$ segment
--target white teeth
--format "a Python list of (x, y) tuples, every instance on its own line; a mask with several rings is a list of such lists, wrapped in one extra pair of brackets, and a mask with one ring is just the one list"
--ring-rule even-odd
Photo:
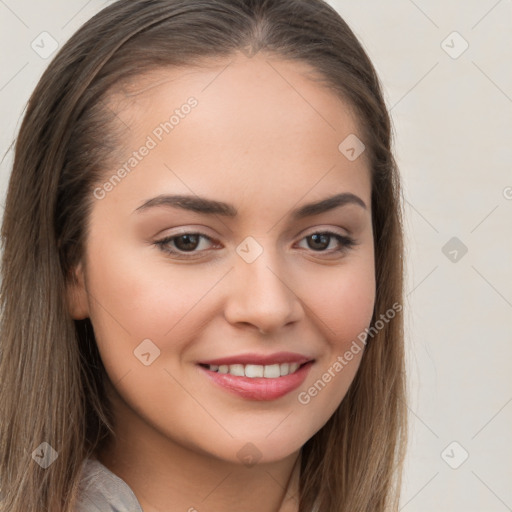
[(229, 373), (236, 376), (244, 376), (245, 374), (244, 369), (244, 365), (240, 364), (229, 365)]
[(299, 367), (299, 364), (297, 363), (291, 363), (289, 366), (289, 372), (290, 374), (295, 372)]
[(249, 364), (245, 365), (240, 364), (224, 365), (208, 365), (209, 370), (224, 374), (228, 373), (235, 376), (243, 376), (251, 378), (277, 378), (291, 374), (297, 371), (300, 366), (298, 363), (280, 363), (282, 364), (262, 365)]
[(275, 378), (280, 377), (280, 368), (279, 364), (275, 364), (273, 365), (268, 365), (264, 366), (263, 376), (266, 378)]
[(263, 377), (264, 375), (264, 367), (260, 365), (246, 365), (245, 368), (245, 376), (250, 378)]

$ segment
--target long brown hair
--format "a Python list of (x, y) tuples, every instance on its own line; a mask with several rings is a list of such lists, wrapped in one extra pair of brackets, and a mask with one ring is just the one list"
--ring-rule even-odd
[[(2, 512), (53, 511), (71, 512), (76, 498), (83, 460), (94, 453), (113, 433), (113, 424), (104, 386), (106, 374), (98, 352), (89, 320), (72, 320), (67, 308), (66, 285), (73, 276), (71, 270), (82, 258), (95, 185), (107, 171), (120, 142), (113, 127), (114, 114), (105, 103), (120, 85), (154, 69), (205, 62), (210, 57), (228, 58), (241, 49), (247, 55), (257, 51), (309, 64), (357, 114), (371, 168), (376, 282), (376, 298), (372, 326), (394, 304), (400, 305), (392, 321), (382, 322), (369, 339), (358, 372), (339, 408), (321, 429), (302, 448), (299, 512), (310, 512), (316, 501), (321, 512), (380, 512), (397, 509), (406, 441), (406, 398), (402, 317), (403, 281), (402, 204), (399, 178), (391, 147), (391, 125), (376, 72), (359, 41), (337, 12), (322, 0), (120, 0), (101, 11), (72, 36), (49, 65), (30, 98), (17, 140), (2, 226), (1, 340), (0, 351), (0, 486)], [(44, 470), (31, 455), (45, 441), (59, 454), (51, 466)]]

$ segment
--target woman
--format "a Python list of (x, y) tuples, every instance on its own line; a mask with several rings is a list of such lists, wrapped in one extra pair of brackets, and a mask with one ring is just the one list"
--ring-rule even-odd
[(3, 221), (2, 342), (0, 408), (2, 510), (19, 512), (29, 510), (143, 510), (374, 511), (397, 510), (406, 428), (402, 317), (402, 229), (399, 179), (391, 150), (390, 123), (375, 70), (353, 33), (335, 11), (321, 0), (120, 0), (97, 14), (66, 43), (45, 72), (30, 100), (18, 139)]

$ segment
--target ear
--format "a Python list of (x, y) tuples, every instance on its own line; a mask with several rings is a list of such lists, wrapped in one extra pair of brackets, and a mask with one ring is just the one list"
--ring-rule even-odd
[(89, 308), (87, 292), (85, 284), (85, 278), (82, 263), (79, 263), (73, 270), (69, 281), (66, 285), (66, 298), (68, 306), (68, 310), (73, 319), (77, 320), (81, 320), (89, 317)]

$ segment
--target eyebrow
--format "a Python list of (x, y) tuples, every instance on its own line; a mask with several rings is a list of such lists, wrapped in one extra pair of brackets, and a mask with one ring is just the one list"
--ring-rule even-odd
[[(160, 195), (146, 201), (134, 211), (136, 212), (142, 212), (155, 207), (168, 207), (179, 208), (203, 214), (219, 215), (232, 218), (237, 216), (237, 209), (232, 205), (227, 203), (198, 196), (182, 195)], [(354, 204), (366, 209), (366, 205), (360, 197), (351, 193), (341, 193), (316, 202), (309, 203), (291, 211), (290, 214), (294, 220), (299, 220), (303, 218), (320, 214), (342, 206)]]

